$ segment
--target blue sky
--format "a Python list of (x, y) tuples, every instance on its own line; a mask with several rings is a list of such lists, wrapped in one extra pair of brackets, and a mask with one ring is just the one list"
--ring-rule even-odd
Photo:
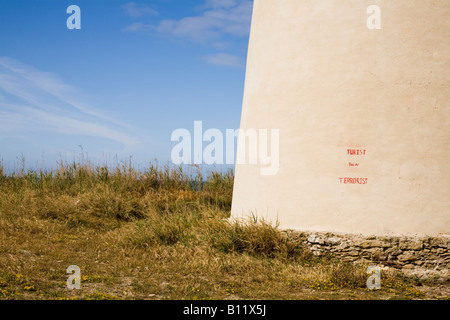
[[(161, 0), (139, 1), (99, 0), (16, 0), (0, 2), (0, 158), (5, 166), (10, 169), (16, 165), (18, 157), (25, 157), (28, 168), (52, 168), (60, 158), (69, 162), (78, 159), (81, 152), (80, 144), (92, 162), (103, 163), (132, 158), (136, 166), (143, 167), (156, 158), (161, 164), (170, 161), (171, 149), (177, 144), (171, 141), (171, 133), (178, 128), (193, 130), (194, 121), (201, 120), (205, 129), (214, 128), (223, 130), (239, 128), (245, 77), (245, 67), (252, 9), (252, 0)], [(81, 10), (81, 30), (68, 30), (66, 8), (77, 4)]]

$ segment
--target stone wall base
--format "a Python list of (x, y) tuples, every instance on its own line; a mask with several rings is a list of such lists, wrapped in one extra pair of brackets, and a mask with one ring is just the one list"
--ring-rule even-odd
[(288, 237), (300, 242), (307, 246), (315, 255), (320, 256), (327, 255), (338, 258), (343, 261), (354, 262), (370, 262), (377, 265), (399, 269), (411, 274), (426, 275), (444, 277), (448, 277), (448, 272), (450, 268), (450, 235), (444, 235), (436, 237), (394, 236), (366, 236), (351, 234), (339, 234), (311, 232), (302, 232), (291, 230), (283, 230)]

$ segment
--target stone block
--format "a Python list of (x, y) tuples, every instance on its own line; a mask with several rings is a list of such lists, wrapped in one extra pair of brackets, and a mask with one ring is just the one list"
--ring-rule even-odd
[(416, 258), (416, 257), (413, 251), (405, 251), (397, 257), (397, 259), (399, 262), (403, 262), (415, 260)]
[(419, 250), (423, 249), (423, 242), (419, 241), (401, 241), (399, 244), (399, 248), (403, 250)]

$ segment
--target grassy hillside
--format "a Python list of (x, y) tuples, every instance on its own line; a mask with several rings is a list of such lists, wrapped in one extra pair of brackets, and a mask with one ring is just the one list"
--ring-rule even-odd
[[(366, 288), (366, 265), (345, 264), (326, 257), (317, 257), (273, 226), (254, 220), (241, 224), (228, 221), (232, 197), (233, 173), (212, 173), (206, 177), (199, 175), (193, 179), (179, 168), (151, 166), (147, 170), (138, 171), (129, 164), (112, 168), (82, 163), (60, 164), (59, 169), (49, 172), (23, 171), (6, 176), (0, 166), (0, 299), (383, 299), (446, 298), (433, 289), (443, 284), (436, 280), (425, 282), (397, 273), (383, 273), (381, 290), (371, 291)], [(81, 268), (81, 290), (68, 290), (66, 268), (74, 264)]]

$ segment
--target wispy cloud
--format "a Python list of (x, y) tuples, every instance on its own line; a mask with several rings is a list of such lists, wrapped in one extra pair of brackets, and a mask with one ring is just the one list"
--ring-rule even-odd
[(224, 53), (216, 53), (218, 54), (214, 54), (203, 56), (203, 60), (209, 64), (220, 66), (235, 67), (244, 67), (244, 62), (242, 58), (240, 57)]
[(122, 8), (127, 15), (132, 18), (139, 18), (141, 17), (150, 15), (151, 16), (155, 16), (159, 15), (158, 11), (157, 11), (153, 9), (147, 5), (143, 4), (138, 4), (134, 2), (130, 2), (123, 5)]
[(160, 20), (157, 24), (136, 23), (126, 27), (122, 30), (129, 32), (138, 32), (145, 31), (153, 34), (177, 39), (181, 39), (198, 43), (217, 43), (222, 37), (227, 36), (243, 37), (248, 36), (250, 28), (251, 18), (253, 5), (253, 1), (249, 0), (208, 0), (200, 7), (201, 15), (185, 17), (177, 20), (173, 19)]
[(213, 9), (222, 8), (229, 8), (237, 5), (240, 2), (237, 0), (206, 0), (206, 2), (203, 6), (203, 7), (208, 8), (215, 8)]
[(126, 149), (136, 145), (137, 141), (129, 132), (130, 126), (122, 122), (109, 117), (79, 101), (76, 97), (80, 95), (79, 90), (67, 84), (55, 75), (50, 73), (41, 71), (11, 58), (0, 57), (0, 96), (4, 97), (0, 101), (0, 130), (4, 134), (13, 134), (18, 132), (29, 131), (36, 132), (49, 131), (61, 134), (76, 135), (84, 135), (111, 140), (123, 144)]
[(154, 27), (148, 24), (137, 22), (135, 22), (130, 25), (123, 28), (122, 31), (125, 32), (142, 32), (147, 31), (152, 32), (154, 29)]

